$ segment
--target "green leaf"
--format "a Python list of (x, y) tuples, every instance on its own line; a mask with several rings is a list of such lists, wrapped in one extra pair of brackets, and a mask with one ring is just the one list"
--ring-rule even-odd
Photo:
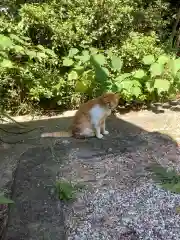
[(12, 204), (15, 202), (1, 195), (0, 196), (0, 204)]
[(171, 189), (172, 192), (176, 193), (180, 193), (180, 182), (179, 182), (175, 184), (174, 184)]
[(121, 82), (122, 88), (128, 90), (128, 91), (133, 87), (133, 83), (132, 80), (125, 80)]
[(86, 81), (77, 81), (75, 89), (76, 92), (85, 93), (87, 91), (88, 87), (86, 83), (84, 82)]
[(69, 54), (68, 55), (70, 58), (75, 56), (79, 51), (77, 48), (72, 48), (69, 50)]
[(89, 53), (89, 51), (87, 50), (83, 50), (82, 53), (83, 56), (90, 56)]
[(91, 47), (93, 48), (89, 48), (91, 54), (95, 54), (99, 51), (97, 50), (99, 49), (95, 48)]
[(76, 65), (75, 67), (74, 65), (74, 69), (73, 67), (74, 71), (76, 71), (79, 75), (82, 74), (84, 71), (84, 67), (82, 66)]
[(106, 81), (109, 75), (109, 72), (107, 68), (103, 67), (98, 67), (96, 68), (95, 69), (95, 73), (96, 79), (100, 80), (102, 82)]
[(134, 75), (134, 77), (140, 79), (144, 77), (145, 76), (145, 72), (144, 71), (140, 69), (141, 70), (137, 70)]
[(24, 51), (24, 48), (23, 47), (19, 45), (15, 45), (14, 48), (17, 54), (18, 53), (22, 53), (23, 55)]
[(59, 199), (62, 200), (66, 201), (71, 200), (73, 200), (75, 198), (76, 190), (72, 184), (68, 182), (63, 181), (60, 181), (56, 182), (56, 190), (58, 194)]
[(132, 87), (130, 93), (136, 97), (140, 97), (138, 96), (142, 94), (141, 88), (137, 86), (133, 86), (135, 87)]
[(5, 35), (0, 34), (0, 48), (4, 49), (9, 48), (10, 48), (14, 45), (13, 44), (12, 40), (8, 37), (4, 36)]
[(123, 64), (122, 60), (118, 57), (114, 56), (112, 56), (111, 64), (113, 69), (116, 70), (121, 71), (121, 69)]
[(6, 68), (13, 68), (14, 67), (12, 62), (9, 60), (5, 59), (4, 58), (2, 62), (0, 62), (1, 67)]
[(145, 84), (148, 91), (151, 92), (154, 90), (153, 85), (151, 84), (153, 84), (151, 80), (151, 82), (149, 81), (148, 80)]
[(122, 89), (127, 91), (130, 95), (133, 95), (137, 97), (142, 94), (141, 87), (141, 85), (138, 80), (126, 79), (125, 80), (118, 83), (117, 81), (116, 83), (116, 87), (117, 85), (118, 90), (122, 90)]
[(157, 63), (153, 63), (150, 68), (151, 75), (152, 77), (159, 76), (163, 73), (164, 67), (162, 64)]
[(180, 193), (180, 175), (179, 175), (173, 170), (167, 171), (167, 169), (166, 169), (159, 164), (153, 164), (148, 168), (152, 174), (153, 179), (163, 188), (172, 192), (176, 193)]
[(166, 63), (168, 63), (169, 59), (166, 55), (161, 55), (158, 59), (158, 61), (157, 62), (163, 65)]
[(153, 55), (146, 55), (148, 56), (144, 56), (143, 59), (143, 63), (146, 65), (150, 65), (155, 62), (155, 59)]
[(141, 87), (141, 83), (137, 80), (133, 79), (135, 80), (131, 80), (132, 82), (132, 86), (135, 87)]
[(88, 54), (75, 56), (74, 58), (79, 60), (84, 63), (90, 60), (90, 56), (89, 53)]
[(30, 57), (28, 58), (32, 59), (37, 57), (37, 53), (35, 51), (27, 50), (24, 52)]
[(41, 60), (43, 57), (44, 59), (48, 57), (47, 56), (44, 52), (38, 52), (37, 51), (36, 56), (38, 59), (39, 60)]
[(8, 58), (8, 54), (4, 51), (0, 51), (0, 55), (4, 57), (4, 58)]
[(74, 80), (78, 79), (78, 75), (76, 71), (71, 71), (68, 75), (68, 80)]
[(74, 63), (74, 61), (73, 60), (68, 58), (64, 58), (63, 62), (63, 66), (67, 66), (68, 67), (73, 65)]
[(173, 74), (175, 76), (180, 69), (180, 58), (174, 60), (171, 60), (169, 63), (170, 67)]
[(53, 57), (56, 57), (56, 55), (54, 51), (50, 49), (46, 48), (44, 49), (47, 54)]
[(91, 83), (94, 79), (95, 76), (94, 71), (90, 70), (86, 71), (85, 71), (82, 78), (82, 79), (86, 78), (84, 79), (89, 80), (87, 81)]
[(109, 58), (110, 56), (110, 58), (114, 56), (112, 50), (107, 50), (106, 52), (108, 56)]
[(127, 78), (131, 76), (131, 74), (129, 73), (125, 73), (120, 75), (113, 81), (118, 82), (120, 82)]
[(154, 86), (154, 88), (156, 88), (158, 92), (159, 93), (164, 92), (165, 90), (165, 92), (169, 90), (170, 86), (170, 82), (168, 80), (164, 79), (155, 79)]
[(92, 59), (95, 64), (96, 66), (97, 64), (101, 66), (105, 64), (106, 62), (105, 56), (101, 54), (94, 54), (96, 55), (92, 55)]
[(45, 51), (45, 50), (44, 46), (43, 46), (39, 44), (38, 46), (37, 44), (37, 48), (41, 50), (41, 51)]
[(9, 36), (11, 36), (9, 37), (19, 43), (24, 44), (24, 40), (22, 39), (18, 36), (14, 34), (10, 34)]

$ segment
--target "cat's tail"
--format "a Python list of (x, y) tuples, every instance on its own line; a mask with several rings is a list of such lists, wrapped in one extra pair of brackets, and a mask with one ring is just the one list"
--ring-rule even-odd
[(41, 136), (42, 138), (47, 137), (72, 137), (72, 132), (70, 131), (60, 131), (58, 132), (44, 133), (41, 134)]

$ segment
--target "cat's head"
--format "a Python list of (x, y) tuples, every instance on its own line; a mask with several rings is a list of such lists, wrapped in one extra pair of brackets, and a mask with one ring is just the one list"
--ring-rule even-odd
[(110, 93), (104, 93), (101, 97), (101, 101), (102, 99), (103, 104), (112, 110), (116, 108), (118, 106), (119, 100), (120, 97), (118, 93), (114, 93), (108, 92)]

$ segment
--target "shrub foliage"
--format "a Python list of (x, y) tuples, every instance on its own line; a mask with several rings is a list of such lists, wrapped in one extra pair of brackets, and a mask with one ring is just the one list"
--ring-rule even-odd
[(29, 111), (31, 106), (39, 105), (53, 107), (59, 106), (64, 108), (75, 107), (81, 101), (95, 96), (104, 91), (116, 91), (121, 92), (123, 98), (129, 102), (133, 99), (153, 101), (158, 98), (168, 97), (179, 90), (179, 78), (180, 60), (175, 56), (177, 51), (171, 51), (173, 42), (177, 45), (178, 35), (176, 29), (171, 33), (172, 26), (178, 27), (176, 16), (177, 7), (170, 2), (163, 0), (133, 0), (92, 0), (34, 1), (6, 1), (0, 6), (0, 85), (1, 107), (23, 113)]

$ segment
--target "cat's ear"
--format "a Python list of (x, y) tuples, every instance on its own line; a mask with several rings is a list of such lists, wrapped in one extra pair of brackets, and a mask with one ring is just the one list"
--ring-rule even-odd
[(108, 98), (108, 94), (107, 93), (103, 93), (101, 97), (105, 103), (107, 102)]

